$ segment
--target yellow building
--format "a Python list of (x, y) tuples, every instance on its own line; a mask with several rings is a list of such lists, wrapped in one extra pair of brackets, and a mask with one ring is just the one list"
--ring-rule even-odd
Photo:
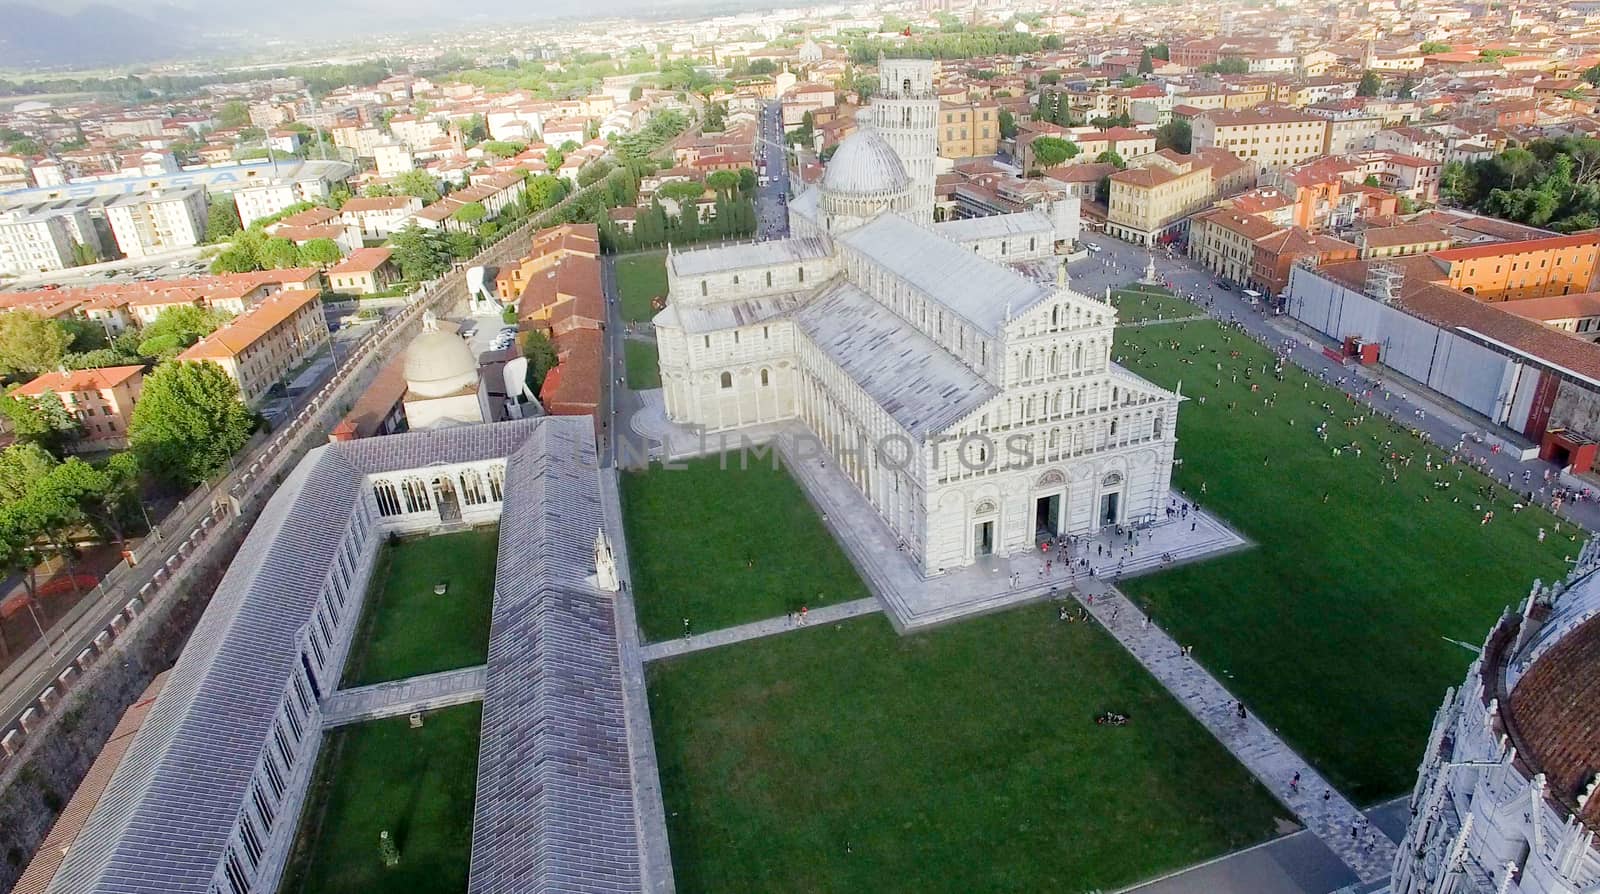
[(241, 398), (247, 406), (259, 406), (273, 386), (286, 378), (290, 372), (308, 360), (329, 341), (329, 336), (319, 290), (283, 290), (260, 302), (179, 355), (179, 361), (211, 361), (220, 366), (239, 386)]
[(999, 104), (992, 100), (979, 100), (961, 103), (941, 101), (937, 134), (937, 153), (941, 158), (958, 159), (995, 155), (998, 151), (1000, 132), (998, 117)]
[(1255, 255), (1256, 241), (1285, 229), (1282, 225), (1275, 224), (1258, 215), (1241, 213), (1230, 208), (1221, 207), (1196, 215), (1189, 224), (1188, 255), (1203, 267), (1222, 279), (1241, 284), (1251, 282)]
[(1190, 214), (1209, 206), (1218, 198), (1238, 192), (1253, 182), (1249, 167), (1229, 153), (1213, 150), (1186, 155), (1165, 149), (1129, 162), (1134, 166), (1110, 176), (1106, 231), (1110, 235), (1143, 245), (1154, 244), (1166, 236), (1180, 231)]
[(1213, 147), (1225, 149), (1260, 168), (1279, 168), (1300, 163), (1324, 154), (1327, 137), (1327, 119), (1284, 107), (1256, 107), (1248, 109), (1210, 110), (1194, 118), (1191, 125), (1193, 146), (1197, 148)]

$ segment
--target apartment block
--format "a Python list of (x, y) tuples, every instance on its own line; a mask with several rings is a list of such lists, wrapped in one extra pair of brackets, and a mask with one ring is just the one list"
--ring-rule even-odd
[(119, 197), (106, 206), (106, 217), (121, 253), (130, 258), (140, 258), (153, 254), (197, 245), (204, 239), (207, 214), (207, 195), (204, 187), (190, 186), (154, 190), (150, 192)]
[(1209, 110), (1195, 117), (1192, 123), (1192, 145), (1196, 148), (1223, 148), (1260, 168), (1278, 168), (1300, 163), (1324, 154), (1327, 143), (1328, 120), (1310, 114), (1282, 107), (1256, 107), (1247, 109)]
[(260, 302), (179, 355), (179, 361), (211, 361), (222, 367), (239, 386), (242, 400), (249, 406), (258, 406), (268, 395), (273, 386), (286, 380), (292, 370), (306, 362), (328, 342), (329, 335), (319, 292), (309, 289), (282, 290)]

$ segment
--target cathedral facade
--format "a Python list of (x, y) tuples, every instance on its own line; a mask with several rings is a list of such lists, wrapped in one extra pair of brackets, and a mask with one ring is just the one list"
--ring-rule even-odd
[(1157, 520), (1168, 498), (1179, 398), (1113, 363), (1114, 307), (1069, 288), (1057, 251), (1058, 234), (1074, 231), (1076, 203), (1008, 215), (932, 223), (934, 111), (931, 61), (886, 59), (880, 71), (887, 87), (861, 116), (862, 128), (841, 143), (819, 182), (792, 202), (790, 239), (669, 254), (667, 306), (654, 318), (667, 415), (674, 423), (725, 433), (793, 421), (811, 432), (816, 452), (846, 475), (928, 576), (996, 556), (1036, 549), (1043, 538)]

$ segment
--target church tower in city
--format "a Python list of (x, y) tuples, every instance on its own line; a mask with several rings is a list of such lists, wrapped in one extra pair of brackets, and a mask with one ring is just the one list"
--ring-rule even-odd
[(870, 101), (871, 118), (878, 132), (899, 157), (911, 182), (911, 220), (925, 226), (931, 225), (933, 220), (938, 101), (933, 82), (935, 63), (930, 59), (890, 59), (879, 57), (880, 88)]

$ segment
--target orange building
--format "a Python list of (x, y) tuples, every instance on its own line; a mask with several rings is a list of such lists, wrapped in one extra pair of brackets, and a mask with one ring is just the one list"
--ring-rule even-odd
[(127, 446), (127, 434), (134, 406), (142, 390), (143, 368), (140, 364), (96, 369), (68, 370), (46, 373), (15, 389), (12, 394), (36, 398), (48, 392), (58, 395), (67, 410), (76, 416), (81, 426), (74, 448), (84, 450), (119, 448)]
[(1435, 251), (1430, 256), (1443, 270), (1448, 285), (1484, 301), (1506, 301), (1592, 291), (1600, 248), (1600, 234), (1584, 234)]
[(517, 261), (500, 269), (495, 281), (496, 294), (504, 302), (517, 302), (534, 276), (558, 265), (569, 255), (598, 259), (600, 252), (597, 227), (593, 224), (568, 224), (540, 231), (532, 237), (530, 253)]
[(286, 289), (268, 297), (177, 356), (179, 361), (211, 361), (217, 363), (239, 386), (241, 398), (246, 405), (256, 407), (266, 398), (274, 385), (284, 381), (291, 371), (307, 361), (329, 341), (329, 335), (319, 292), (305, 289)]
[(515, 305), (521, 331), (542, 330), (550, 339), (558, 355), (558, 364), (547, 373), (538, 395), (547, 412), (557, 415), (594, 415), (600, 406), (604, 373), (604, 339), (605, 301), (601, 279), (597, 227), (593, 224), (569, 224), (541, 231), (533, 237), (530, 254), (499, 272), (495, 288), (501, 299)]

